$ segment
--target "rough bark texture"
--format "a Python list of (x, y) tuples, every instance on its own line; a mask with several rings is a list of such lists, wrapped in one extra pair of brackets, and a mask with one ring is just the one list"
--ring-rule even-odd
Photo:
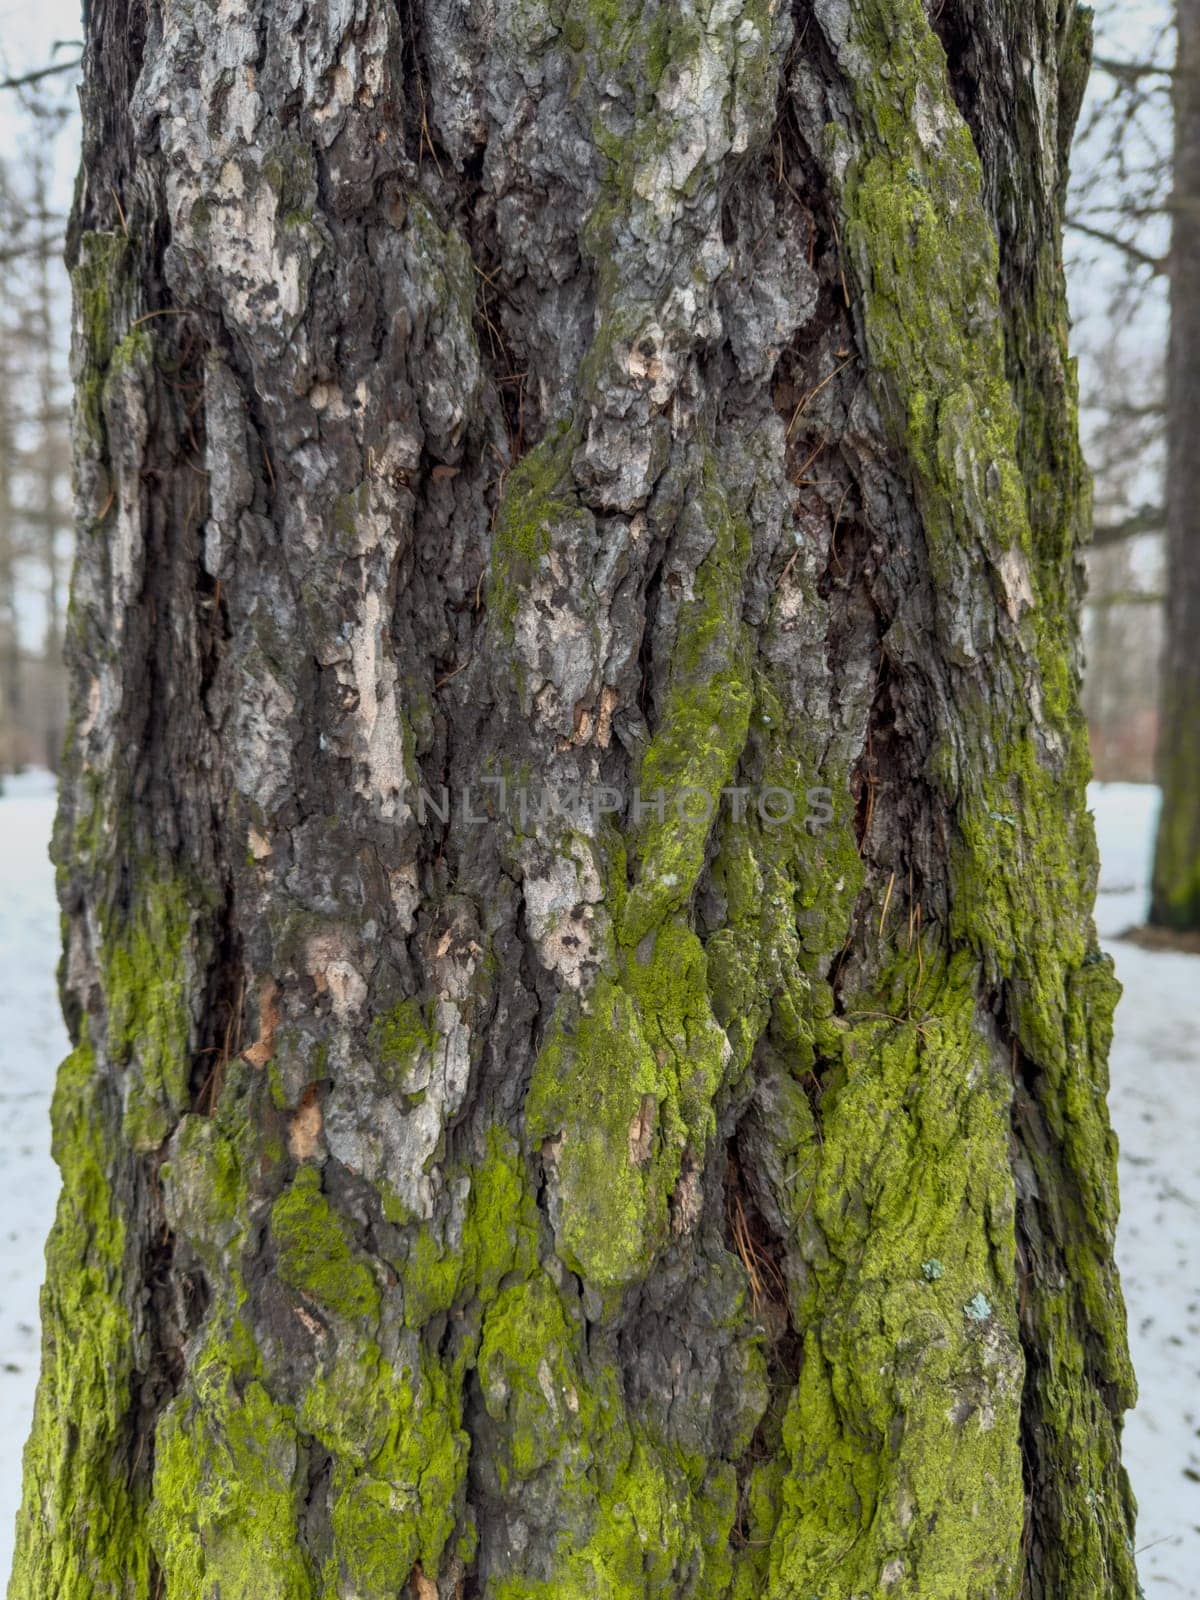
[(1167, 561), (1168, 587), (1158, 767), (1163, 799), (1155, 855), (1151, 922), (1181, 930), (1200, 930), (1200, 652), (1196, 643), (1200, 618), (1200, 532), (1196, 522), (1200, 500), (1200, 462), (1195, 442), (1195, 419), (1200, 401), (1200, 2), (1176, 0), (1177, 68), (1174, 84), (1175, 139), (1170, 282), (1171, 332), (1168, 359)]
[[(66, 930), (64, 993), (76, 1043), (54, 1106), (65, 1193), (49, 1250), (45, 1359), (11, 1596), (24, 1600), (749, 1597), (1126, 1597), (1136, 1592), (1119, 1420), (1133, 1393), (1112, 1250), (1117, 1198), (1104, 1065), (1116, 988), (1089, 921), (1095, 876), (1074, 638), (1087, 493), (1078, 450), (1059, 254), (1060, 191), (1089, 48), (1085, 15), (1043, 0), (829, 1), (347, 0), (347, 4), (103, 0), (88, 17), (85, 172), (74, 228), (80, 547), (70, 628), (76, 719), (57, 842)], [(832, 821), (773, 825), (721, 789), (831, 790)], [(621, 790), (622, 814), (520, 813), (515, 791)]]

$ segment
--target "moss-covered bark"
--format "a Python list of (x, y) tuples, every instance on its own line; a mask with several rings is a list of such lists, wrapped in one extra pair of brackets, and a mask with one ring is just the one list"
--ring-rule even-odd
[(1132, 1507), (1119, 1462), (1120, 1414), (1133, 1395), (1112, 1253), (1116, 1178), (1103, 1092), (1114, 983), (1090, 927), (1095, 875), (1075, 674), (1076, 554), (1087, 516), (1062, 302), (1058, 203), (1087, 30), (1052, 6), (916, 4), (504, 2), (483, 12), (443, 3), (294, 18), (250, 0), (212, 20), (197, 10), (93, 17), (86, 99), (89, 172), (76, 217), (81, 541), (72, 623), (77, 725), (59, 832), (67, 1009), (80, 1041), (59, 1090), (64, 1206), (49, 1256), (46, 1355), (12, 1595), (94, 1600), (694, 1597), (955, 1600), (1133, 1597)]

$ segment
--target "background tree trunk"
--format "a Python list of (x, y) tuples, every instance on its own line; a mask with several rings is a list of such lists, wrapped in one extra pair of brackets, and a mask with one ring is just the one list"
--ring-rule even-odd
[[(61, 376), (62, 337), (56, 326), (56, 293), (51, 278), (51, 251), (46, 248), (34, 262), (29, 336), (34, 352), (37, 433), (34, 445), (36, 464), (30, 518), (37, 530), (37, 552), (44, 575), (46, 598), (42, 653), (47, 664), (45, 702), (41, 709), (41, 754), (47, 768), (57, 770), (61, 761), (65, 715), (65, 676), (62, 670), (63, 634), (63, 545), (71, 526), (69, 506), (64, 504), (64, 486), (69, 482), (68, 427), (69, 417)], [(51, 224), (48, 160), (44, 153), (35, 155), (30, 178), (40, 226)]]
[[(1074, 643), (1085, 506), (1058, 248), (1064, 164), (1089, 49), (1084, 16), (1041, 0), (943, 5), (932, 25), (917, 0), (644, 4), (422, 1), (309, 9), (261, 0), (164, 8), (107, 0), (89, 13), (84, 180), (74, 225), (79, 545), (70, 628), (75, 720), (56, 845), (67, 931), (63, 992), (75, 1040), (54, 1104), (64, 1194), (48, 1253), (44, 1359), (12, 1596), (98, 1597), (680, 1596), (1132, 1597), (1132, 1505), (1119, 1462), (1120, 1415), (1133, 1396), (1112, 1248), (1117, 1200), (1104, 1068), (1115, 985), (1089, 922), (1095, 875)], [(615, 815), (537, 805), (600, 784), (624, 797)], [(770, 826), (756, 804), (764, 786), (798, 796), (794, 818)]]
[(1170, 342), (1168, 356), (1167, 547), (1168, 586), (1158, 765), (1163, 798), (1155, 852), (1151, 922), (1184, 931), (1200, 929), (1200, 664), (1196, 633), (1200, 615), (1200, 539), (1197, 532), (1197, 507), (1200, 503), (1200, 470), (1194, 439), (1194, 420), (1200, 399), (1200, 2), (1176, 0), (1177, 52), (1174, 86), (1175, 141), (1170, 264)]
[(17, 728), (21, 702), (20, 649), (18, 587), (16, 578), (17, 548), (13, 483), (17, 454), (10, 397), (10, 352), (7, 339), (0, 335), (0, 778), (19, 766)]

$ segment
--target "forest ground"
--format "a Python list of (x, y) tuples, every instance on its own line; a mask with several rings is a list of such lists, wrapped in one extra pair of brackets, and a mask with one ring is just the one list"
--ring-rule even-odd
[[(1141, 1397), (1126, 1429), (1126, 1458), (1139, 1504), (1139, 1565), (1147, 1600), (1200, 1600), (1200, 957), (1146, 951), (1116, 937), (1143, 916), (1158, 792), (1149, 787), (1112, 784), (1092, 788), (1103, 866), (1096, 920), (1124, 986), (1111, 1062), (1113, 1119), (1121, 1141), (1122, 1216), (1118, 1245)], [(54, 808), (53, 780), (36, 772), (11, 781), (0, 801), (0, 1594), (6, 1588), (20, 1484), (21, 1446), (29, 1426), (38, 1364), (38, 1305), (43, 1243), (53, 1215), (59, 1180), (49, 1154), (49, 1104), (55, 1067), (68, 1047), (55, 992), (60, 926), (47, 850)]]

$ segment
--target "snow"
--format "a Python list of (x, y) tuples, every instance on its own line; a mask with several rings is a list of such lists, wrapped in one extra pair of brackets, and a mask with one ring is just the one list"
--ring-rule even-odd
[(1118, 1008), (1111, 1062), (1110, 1110), (1119, 1137), (1122, 1213), (1117, 1250), (1128, 1309), (1130, 1342), (1140, 1390), (1139, 1403), (1126, 1424), (1124, 1457), (1139, 1504), (1137, 1540), (1141, 1580), (1148, 1600), (1200, 1600), (1200, 956), (1147, 951), (1114, 937), (1144, 918), (1158, 793), (1145, 785), (1094, 785), (1092, 792), (1103, 865), (1095, 920), (1104, 942), (1114, 957), (1125, 994)]
[(69, 1045), (58, 1007), (56, 980), (59, 928), (53, 869), (47, 855), (55, 803), (53, 782), (47, 774), (34, 773), (7, 780), (0, 801), (0, 1439), (7, 1441), (0, 1453), (0, 1593), (7, 1587), (15, 1515), (19, 1500), (22, 1445), (29, 1428), (40, 1353), (38, 1298), (43, 1272), (43, 1245), (52, 1220), (59, 1178), (50, 1156), (49, 1108), (55, 1070)]
[[(1139, 1565), (1147, 1600), (1200, 1600), (1200, 1006), (1200, 957), (1149, 952), (1115, 938), (1144, 915), (1157, 792), (1145, 786), (1096, 785), (1092, 791), (1103, 864), (1096, 922), (1125, 986), (1112, 1052), (1112, 1115), (1121, 1141), (1122, 1219), (1117, 1246), (1142, 1397), (1126, 1428), (1126, 1460), (1139, 1502)], [(55, 1065), (68, 1048), (54, 989), (59, 932), (52, 871), (46, 855), (54, 804), (51, 780), (36, 774), (10, 781), (0, 801), (0, 1198), (5, 1222), (0, 1231), (0, 1436), (9, 1442), (0, 1459), (0, 1590), (6, 1583), (20, 1482), (20, 1449), (30, 1421), (37, 1370), (37, 1303), (44, 1239), (51, 1223), (58, 1184), (49, 1153), (48, 1111)]]

